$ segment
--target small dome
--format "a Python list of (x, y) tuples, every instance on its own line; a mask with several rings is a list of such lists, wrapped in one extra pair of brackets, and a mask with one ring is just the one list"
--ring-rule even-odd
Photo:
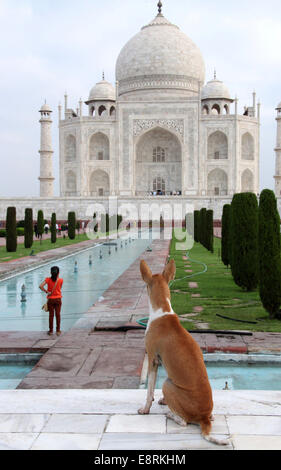
[(229, 92), (227, 88), (222, 81), (220, 81), (216, 79), (209, 81), (202, 89), (202, 100), (207, 99), (224, 99), (231, 100)]
[(40, 112), (47, 112), (51, 113), (52, 111), (49, 105), (45, 102), (44, 105), (43, 104), (40, 110)]
[(277, 106), (277, 108), (275, 109), (280, 110), (281, 108), (281, 101)]
[(115, 89), (112, 84), (104, 80), (100, 81), (102, 82), (99, 82), (91, 89), (88, 102), (89, 101), (103, 101), (107, 100), (114, 101), (116, 100), (116, 94)]

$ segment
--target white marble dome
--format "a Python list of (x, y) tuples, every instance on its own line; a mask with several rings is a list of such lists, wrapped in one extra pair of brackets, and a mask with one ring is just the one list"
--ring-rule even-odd
[(230, 94), (227, 88), (222, 81), (220, 81), (216, 79), (209, 81), (202, 89), (202, 95), (201, 93), (202, 100), (205, 99), (226, 99), (230, 100), (231, 99)]
[(51, 113), (52, 111), (49, 105), (45, 102), (40, 109), (40, 112)]
[(107, 80), (103, 80), (99, 82), (91, 89), (88, 102), (89, 101), (107, 101), (105, 100), (115, 101), (116, 99), (116, 94), (115, 89), (112, 84), (106, 81)]
[(277, 106), (277, 108), (275, 109), (280, 110), (281, 108), (281, 101)]
[(116, 78), (122, 88), (122, 82), (135, 82), (135, 84), (131, 84), (131, 90), (149, 87), (157, 88), (157, 84), (161, 85), (161, 81), (169, 87), (182, 88), (190, 88), (194, 91), (198, 91), (198, 82), (203, 85), (205, 78), (205, 67), (203, 58), (199, 49), (177, 26), (171, 23), (160, 13), (154, 20), (144, 27), (124, 46), (119, 55), (116, 65)]

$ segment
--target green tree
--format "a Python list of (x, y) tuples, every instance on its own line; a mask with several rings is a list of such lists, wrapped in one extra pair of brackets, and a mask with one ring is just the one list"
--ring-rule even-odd
[(37, 232), (40, 238), (40, 244), (42, 241), (42, 237), (44, 230), (44, 218), (43, 211), (41, 210), (39, 210), (37, 216)]
[(231, 206), (230, 204), (226, 204), (223, 208), (222, 223), (222, 229), (221, 250), (221, 254), (222, 260), (225, 266), (229, 267), (230, 263), (230, 239), (231, 235), (230, 228), (231, 219), (230, 221), (231, 213)]
[(259, 292), (262, 303), (265, 309), (269, 314), (270, 318), (274, 318), (280, 316), (281, 294), (281, 269), (280, 236), (280, 216), (277, 207), (277, 201), (273, 191), (267, 189), (262, 191), (260, 198), (259, 209)]
[(207, 210), (206, 213), (206, 221), (205, 238), (206, 236), (205, 242), (205, 246), (212, 254), (214, 251), (214, 214), (213, 210)]
[(68, 215), (68, 236), (70, 240), (74, 240), (76, 236), (76, 216), (75, 212), (69, 212)]
[(7, 252), (16, 252), (17, 250), (17, 237), (16, 216), (16, 208), (14, 207), (8, 207), (7, 209), (6, 222), (6, 248)]
[(200, 211), (200, 215), (199, 230), (199, 239), (201, 244), (205, 247), (206, 247), (206, 216), (207, 210), (206, 208), (202, 208)]
[(194, 213), (194, 241), (198, 243), (199, 243), (199, 232), (200, 216), (200, 212), (197, 210), (195, 210)]
[(51, 243), (54, 244), (56, 243), (57, 239), (57, 230), (56, 226), (57, 222), (56, 215), (57, 214), (53, 213), (51, 219), (51, 228), (50, 226), (51, 232)]
[(234, 195), (232, 203), (231, 236), (232, 251), (231, 258), (231, 267), (233, 278), (236, 284), (247, 291), (251, 291), (257, 288), (259, 275), (258, 236), (258, 204), (257, 197), (252, 193), (243, 193)]
[(28, 249), (32, 247), (33, 243), (34, 230), (33, 223), (33, 210), (28, 208), (26, 209), (25, 210), (25, 215), (24, 234), (24, 247)]

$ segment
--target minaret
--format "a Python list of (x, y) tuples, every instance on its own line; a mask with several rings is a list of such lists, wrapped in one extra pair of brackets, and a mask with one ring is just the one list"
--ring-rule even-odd
[(52, 156), (53, 157), (51, 128), (52, 122), (51, 115), (52, 111), (49, 106), (45, 103), (39, 111), (41, 116), (40, 122), (41, 126), (41, 143), (39, 152), (40, 154), (40, 197), (53, 197), (54, 193), (53, 188), (54, 181), (53, 172)]
[(275, 193), (277, 197), (281, 197), (281, 102), (280, 102), (276, 109), (277, 111), (277, 115), (276, 119), (277, 123), (277, 142), (275, 150), (276, 154), (276, 160), (275, 181)]

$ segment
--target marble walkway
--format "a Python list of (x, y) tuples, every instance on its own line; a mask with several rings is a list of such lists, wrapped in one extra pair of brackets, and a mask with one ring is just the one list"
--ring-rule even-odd
[(281, 450), (281, 392), (237, 391), (214, 391), (214, 419), (212, 435), (220, 439), (229, 439), (229, 444), (225, 447), (215, 445), (204, 440), (201, 436), (199, 427), (191, 424), (184, 429), (165, 417), (165, 408), (157, 404), (162, 393), (157, 389), (150, 416), (139, 416), (136, 411), (143, 405), (146, 391), (141, 390), (16, 390), (14, 391), (0, 391), (0, 450), (149, 450), (247, 450)]

